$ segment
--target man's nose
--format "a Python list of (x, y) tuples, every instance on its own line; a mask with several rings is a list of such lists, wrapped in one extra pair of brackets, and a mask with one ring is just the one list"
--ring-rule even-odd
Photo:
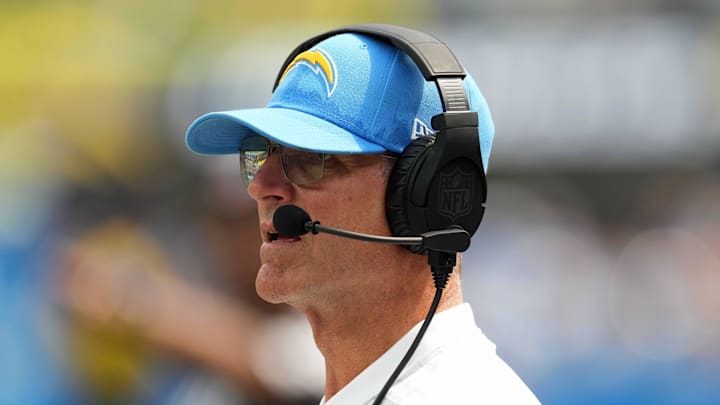
[(286, 179), (283, 173), (281, 158), (279, 153), (271, 153), (267, 160), (258, 171), (248, 186), (248, 192), (251, 198), (257, 201), (265, 200), (269, 198), (281, 201), (287, 201), (292, 197), (293, 187), (291, 183)]

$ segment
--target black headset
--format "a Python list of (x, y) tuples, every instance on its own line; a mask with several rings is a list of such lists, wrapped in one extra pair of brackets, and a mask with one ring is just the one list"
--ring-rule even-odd
[[(275, 81), (273, 92), (277, 88), (284, 72), (296, 56), (329, 37), (344, 33), (354, 33), (366, 35), (388, 42), (406, 53), (416, 64), (427, 81), (435, 81), (445, 111), (431, 118), (431, 126), (437, 133), (417, 138), (406, 147), (399, 158), (389, 178), (386, 193), (386, 215), (392, 233), (396, 236), (412, 236), (459, 226), (471, 235), (475, 233), (483, 217), (487, 193), (487, 184), (481, 154), (478, 132), (478, 114), (470, 110), (469, 101), (463, 83), (466, 74), (456, 57), (444, 43), (425, 33), (407, 28), (382, 24), (363, 24), (349, 26), (327, 32), (311, 38), (301, 44), (288, 56)], [(416, 253), (424, 253), (423, 247), (409, 246), (410, 250)]]

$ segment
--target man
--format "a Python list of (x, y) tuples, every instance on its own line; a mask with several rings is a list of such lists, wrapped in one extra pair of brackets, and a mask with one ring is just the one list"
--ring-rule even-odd
[[(278, 234), (272, 219), (278, 207), (289, 204), (301, 207), (312, 216), (331, 226), (375, 235), (391, 235), (386, 213), (386, 187), (397, 156), (416, 138), (431, 134), (431, 117), (444, 111), (435, 83), (426, 81), (415, 63), (406, 53), (375, 36), (341, 32), (297, 53), (282, 71), (272, 99), (266, 108), (205, 114), (188, 129), (187, 144), (195, 152), (209, 154), (240, 152), (241, 171), (251, 197), (257, 202), (263, 244), (260, 249), (261, 263), (255, 286), (260, 297), (272, 303), (288, 303), (304, 313), (311, 324), (316, 343), (326, 361), (326, 388), (322, 403), (329, 405), (371, 403), (401, 360), (414, 338), (435, 294), (427, 256), (414, 253), (401, 246), (375, 244), (346, 239), (327, 234), (292, 236)], [(460, 280), (457, 273), (451, 276), (434, 319), (419, 347), (382, 401), (387, 404), (487, 403), (535, 404), (538, 400), (515, 374), (495, 353), (494, 345), (476, 328), (470, 307), (463, 302)], [(485, 100), (470, 76), (463, 81), (471, 109), (477, 113), (482, 165), (486, 168), (494, 128)]]

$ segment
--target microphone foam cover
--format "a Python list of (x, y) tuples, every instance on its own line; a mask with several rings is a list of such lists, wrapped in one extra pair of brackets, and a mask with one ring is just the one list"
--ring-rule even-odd
[(289, 236), (291, 237), (303, 235), (310, 231), (305, 226), (306, 222), (311, 222), (311, 219), (308, 213), (300, 207), (293, 205), (283, 205), (277, 208), (273, 216), (273, 225), (278, 233), (284, 236)]

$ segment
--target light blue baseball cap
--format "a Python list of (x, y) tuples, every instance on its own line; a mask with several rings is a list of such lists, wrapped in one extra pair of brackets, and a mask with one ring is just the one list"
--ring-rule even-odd
[[(256, 134), (291, 148), (333, 154), (369, 154), (390, 151), (400, 153), (415, 138), (434, 132), (430, 125), (432, 116), (444, 112), (435, 82), (427, 82), (413, 60), (402, 51), (387, 43), (365, 35), (347, 33), (330, 37), (297, 56), (284, 72), (281, 80), (266, 108), (235, 110), (208, 113), (195, 120), (188, 129), (185, 142), (192, 151), (202, 154), (228, 154), (237, 153), (244, 139)], [(494, 134), (494, 126), (487, 103), (472, 77), (468, 75), (464, 80), (471, 110), (478, 113), (481, 156), (486, 171)]]

